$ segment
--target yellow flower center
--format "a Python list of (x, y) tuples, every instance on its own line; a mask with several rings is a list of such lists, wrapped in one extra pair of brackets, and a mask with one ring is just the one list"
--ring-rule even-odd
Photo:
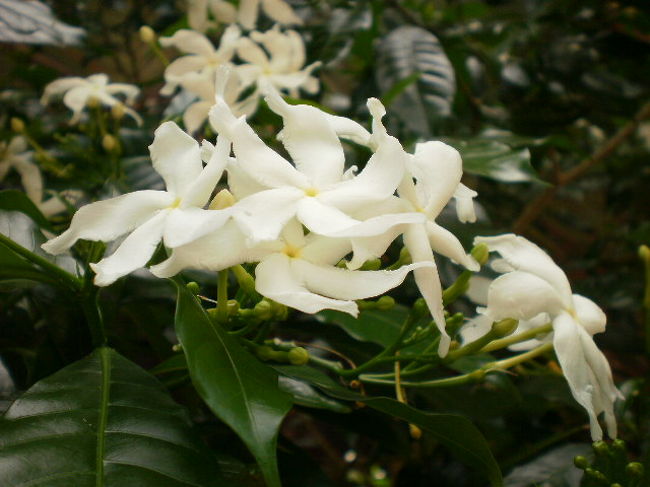
[(181, 202), (181, 198), (179, 197), (177, 197), (169, 207), (170, 209), (174, 209), (179, 207)]
[(313, 197), (317, 196), (319, 192), (318, 191), (317, 189), (312, 187), (305, 190), (304, 191), (305, 195), (309, 197)]
[(289, 244), (287, 244), (283, 250), (284, 254), (291, 258), (296, 258), (300, 257), (301, 252), (301, 248), (296, 247)]

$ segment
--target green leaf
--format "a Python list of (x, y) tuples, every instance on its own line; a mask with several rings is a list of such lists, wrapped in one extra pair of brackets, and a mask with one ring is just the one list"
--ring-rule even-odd
[(17, 190), (5, 190), (0, 192), (0, 210), (13, 211), (18, 211), (27, 215), (42, 228), (51, 229), (50, 223), (47, 219), (25, 193)]
[(530, 151), (526, 148), (514, 149), (503, 143), (493, 140), (476, 140), (468, 142), (448, 139), (445, 141), (460, 151), (463, 161), (463, 168), (466, 172), (487, 177), (498, 181), (511, 183), (518, 182), (528, 182), (532, 181), (541, 182), (530, 162)]
[(212, 322), (194, 295), (175, 280), (178, 290), (178, 298), (176, 314), (176, 331), (186, 356), (191, 378), (198, 392), (214, 413), (234, 430), (254, 455), (269, 487), (280, 487), (276, 456), (276, 447), (280, 424), (292, 405), (291, 396), (279, 388), (277, 374), (270, 368), (264, 365), (240, 346), (238, 342), (219, 326)]
[(145, 371), (111, 349), (102, 346), (89, 356), (36, 383), (11, 406), (0, 423), (0, 485), (99, 487), (146, 486), (223, 486), (214, 458), (192, 431), (191, 424), (184, 410), (173, 401), (159, 382)]
[(301, 406), (312, 408), (329, 410), (334, 412), (343, 413), (347, 413), (351, 411), (350, 407), (321, 393), (315, 388), (307, 382), (282, 375), (279, 379), (280, 388), (288, 393), (292, 395), (294, 403)]
[[(376, 79), (384, 97), (392, 101), (391, 111), (412, 131), (423, 136), (431, 135), (430, 122), (432, 114), (438, 118), (449, 116), (456, 89), (455, 75), (454, 70), (437, 37), (425, 29), (414, 26), (400, 26), (384, 37), (379, 46), (376, 74)], [(412, 77), (418, 73), (416, 82), (412, 82)], [(398, 95), (394, 96), (395, 90), (400, 90)]]
[(347, 313), (331, 310), (326, 310), (321, 312), (316, 315), (318, 320), (328, 323), (332, 323), (340, 327), (352, 337), (357, 340), (371, 342), (386, 347), (392, 344), (398, 337), (401, 326), (408, 315), (409, 311), (405, 306), (397, 305), (391, 309), (386, 311), (372, 310), (363, 310), (356, 319)]
[(497, 487), (502, 485), (502, 476), (498, 465), (491, 452), (486, 440), (478, 429), (464, 416), (453, 414), (444, 414), (423, 412), (392, 399), (384, 397), (367, 397), (347, 389), (322, 372), (307, 366), (275, 366), (276, 370), (284, 375), (308, 382), (329, 394), (340, 399), (361, 402), (374, 409), (416, 425), (428, 433), (451, 451), (462, 462), (475, 468), (489, 479), (492, 486)]

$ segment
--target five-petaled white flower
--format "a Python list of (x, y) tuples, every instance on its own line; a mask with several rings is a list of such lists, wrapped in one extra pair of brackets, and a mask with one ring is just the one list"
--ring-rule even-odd
[[(165, 122), (156, 130), (154, 140), (149, 148), (154, 168), (162, 177), (168, 191), (144, 190), (89, 204), (79, 209), (74, 215), (69, 229), (59, 236), (43, 244), (43, 249), (53, 254), (58, 254), (68, 249), (80, 238), (108, 242), (130, 232), (112, 255), (91, 266), (96, 273), (95, 284), (99, 286), (107, 286), (119, 278), (145, 265), (152, 256), (161, 238), (168, 247), (185, 244), (188, 238), (187, 228), (194, 229), (197, 237), (202, 235), (200, 229), (205, 206), (229, 159), (230, 143), (223, 137), (219, 138), (207, 164), (203, 167), (200, 148), (197, 142), (172, 122)], [(219, 224), (211, 219), (212, 229), (224, 224), (229, 217), (229, 212), (212, 211), (223, 218)]]
[[(111, 107), (122, 102), (114, 95), (121, 94), (126, 97), (126, 104), (132, 104), (140, 91), (136, 86), (124, 83), (110, 83), (107, 74), (95, 74), (86, 78), (76, 77), (61, 78), (46, 85), (40, 101), (44, 105), (48, 104), (52, 96), (63, 94), (63, 103), (73, 111), (73, 116), (69, 123), (74, 124), (79, 122), (84, 108), (91, 100), (95, 100), (104, 105)], [(125, 113), (133, 118), (139, 126), (143, 123), (141, 117), (131, 108), (125, 107)]]
[[(204, 33), (207, 29), (216, 27), (220, 23), (230, 24), (238, 21), (247, 30), (255, 29), (260, 7), (269, 18), (282, 25), (302, 25), (302, 20), (295, 13), (289, 4), (284, 0), (240, 0), (238, 8), (224, 0), (188, 0), (188, 22), (191, 28)], [(209, 20), (209, 13), (214, 17), (215, 21)]]
[(602, 439), (602, 430), (596, 417), (603, 412), (609, 436), (615, 438), (617, 433), (613, 405), (617, 397), (622, 397), (613, 382), (610, 368), (607, 359), (594, 343), (592, 335), (605, 331), (606, 316), (597, 305), (585, 297), (572, 293), (570, 285), (565, 274), (542, 249), (523, 237), (507, 234), (493, 237), (476, 237), (475, 244), (485, 243), (491, 251), (497, 252), (504, 258), (493, 263), (495, 270), (505, 273), (492, 282), (488, 291), (487, 308), (481, 311), (493, 321), (509, 318), (540, 321), (540, 315), (545, 315), (551, 320), (553, 329), (552, 341), (557, 356), (572, 393), (577, 402), (585, 408), (589, 416), (593, 441)]

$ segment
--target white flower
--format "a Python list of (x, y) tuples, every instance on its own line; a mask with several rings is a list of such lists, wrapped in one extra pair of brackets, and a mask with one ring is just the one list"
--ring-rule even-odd
[[(220, 23), (231, 24), (238, 21), (247, 30), (255, 29), (260, 7), (269, 18), (282, 25), (301, 25), (302, 21), (294, 12), (290, 5), (285, 0), (240, 0), (238, 8), (224, 0), (188, 0), (188, 23), (192, 29), (202, 32), (215, 27)], [(209, 13), (214, 17), (215, 21), (209, 20)]]
[(492, 237), (476, 237), (475, 244), (484, 243), (493, 251), (497, 252), (504, 258), (494, 264), (495, 270), (505, 273), (493, 281), (489, 288), (487, 308), (482, 312), (494, 322), (508, 317), (526, 321), (535, 320), (534, 324), (539, 324), (546, 319), (550, 319), (553, 327), (553, 343), (555, 351), (574, 398), (585, 408), (590, 418), (591, 434), (594, 441), (602, 439), (602, 430), (596, 417), (603, 412), (609, 437), (616, 438), (616, 423), (613, 410), (613, 404), (617, 397), (622, 397), (613, 382), (610, 368), (606, 358), (593, 342), (592, 335), (605, 330), (606, 316), (597, 305), (585, 297), (572, 293), (570, 285), (565, 274), (542, 249), (524, 238), (510, 234)]
[[(230, 143), (221, 136), (206, 166), (202, 164), (201, 151), (197, 142), (172, 122), (166, 122), (156, 130), (154, 140), (149, 148), (154, 168), (162, 177), (166, 184), (167, 191), (144, 190), (89, 204), (79, 209), (74, 215), (69, 229), (59, 236), (43, 244), (43, 249), (56, 255), (68, 249), (79, 239), (97, 240), (106, 242), (114, 240), (125, 234), (130, 233), (112, 255), (91, 266), (96, 273), (95, 284), (99, 286), (107, 286), (119, 278), (145, 265), (151, 257), (161, 239), (170, 247), (182, 244), (224, 224), (231, 214), (227, 212), (206, 211), (201, 208), (206, 204), (228, 161)], [(210, 227), (202, 225), (207, 213), (211, 216)], [(214, 214), (221, 215), (221, 222), (215, 221)]]
[(4, 142), (0, 142), (0, 181), (4, 180), (9, 171), (13, 168), (19, 173), (22, 185), (28, 197), (34, 202), (41, 202), (43, 191), (43, 183), (41, 173), (37, 165), (32, 161), (33, 155), (33, 151), (26, 150), (28, 146), (26, 139), (21, 136), (16, 136), (11, 139), (9, 143)]
[(174, 249), (170, 258), (150, 269), (158, 277), (169, 277), (186, 268), (218, 271), (243, 262), (259, 262), (255, 270), (256, 290), (265, 297), (307, 313), (315, 313), (323, 309), (334, 309), (357, 316), (358, 307), (354, 300), (377, 296), (399, 285), (410, 271), (430, 264), (426, 263), (412, 264), (393, 271), (355, 271), (339, 268), (334, 265), (351, 250), (349, 239), (323, 237), (315, 234), (304, 235), (302, 226), (295, 218), (285, 226), (279, 239), (260, 243), (252, 247), (247, 247), (247, 237), (234, 222), (230, 222), (220, 229), (188, 244)]
[(225, 30), (220, 40), (219, 47), (215, 49), (211, 41), (204, 34), (187, 29), (178, 30), (170, 37), (160, 38), (160, 44), (166, 47), (173, 46), (185, 54), (175, 60), (166, 67), (164, 75), (166, 83), (161, 90), (161, 94), (166, 95), (172, 94), (176, 87), (182, 83), (184, 76), (190, 73), (204, 74), (209, 77), (215, 73), (218, 67), (229, 63), (234, 55), (240, 35), (240, 29), (233, 25)]
[(282, 25), (302, 25), (302, 21), (294, 12), (288, 3), (284, 0), (240, 0), (238, 15), (238, 22), (244, 27), (249, 30), (254, 29), (256, 25), (260, 6), (265, 14), (274, 21)]
[[(236, 118), (220, 96), (210, 113), (210, 121), (216, 131), (232, 140), (238, 174), (245, 176), (239, 179), (240, 188), (233, 191), (238, 198), (247, 195), (237, 203), (239, 210), (234, 218), (253, 242), (277, 239), (286, 223), (295, 217), (312, 232), (333, 237), (371, 236), (380, 234), (396, 224), (423, 221), (423, 216), (415, 213), (380, 215), (362, 222), (350, 216), (351, 212), (382, 201), (391, 196), (402, 177), (406, 155), (396, 139), (379, 130), (377, 149), (360, 174), (349, 179), (344, 173), (344, 152), (331, 118), (316, 108), (308, 105), (289, 105), (273, 90), (266, 99), (270, 108), (283, 117), (284, 127), (278, 136), (295, 163), (295, 167), (288, 161), (264, 144), (242, 117)], [(369, 106), (375, 118), (374, 125), (380, 127), (383, 108), (378, 100), (369, 100)]]
[[(76, 77), (61, 78), (50, 83), (45, 87), (41, 100), (41, 104), (46, 105), (52, 96), (64, 94), (62, 102), (74, 112), (69, 124), (74, 124), (79, 121), (83, 110), (90, 100), (97, 100), (103, 105), (111, 107), (122, 102), (113, 95), (120, 94), (126, 95), (126, 104), (132, 104), (139, 93), (139, 89), (134, 85), (122, 83), (109, 83), (107, 74), (95, 74), (86, 78)], [(130, 116), (141, 126), (142, 118), (132, 109), (125, 107), (125, 113)]]
[(236, 67), (237, 73), (244, 86), (256, 85), (258, 90), (265, 94), (267, 84), (279, 90), (284, 90), (294, 97), (298, 97), (300, 88), (311, 95), (319, 90), (319, 80), (312, 75), (313, 70), (322, 64), (318, 61), (303, 68), (306, 59), (304, 42), (299, 34), (291, 29), (282, 34), (277, 25), (264, 33), (255, 31), (250, 33), (250, 38), (245, 37), (240, 39), (237, 50), (237, 54), (245, 63)]
[[(200, 32), (204, 32), (209, 29), (217, 27), (219, 23), (223, 23), (230, 24), (235, 22), (237, 18), (237, 11), (234, 5), (224, 0), (188, 0), (187, 10), (188, 22), (191, 28)], [(209, 14), (211, 14), (217, 22), (209, 20)]]

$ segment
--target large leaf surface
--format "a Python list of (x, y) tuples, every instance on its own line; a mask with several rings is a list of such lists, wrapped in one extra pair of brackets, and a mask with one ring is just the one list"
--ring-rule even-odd
[[(417, 26), (400, 26), (383, 38), (379, 46), (376, 74), (377, 82), (384, 96), (390, 92), (392, 101), (391, 110), (409, 129), (419, 135), (426, 136), (431, 135), (430, 123), (433, 118), (447, 117), (451, 112), (451, 105), (456, 91), (455, 72), (437, 37), (428, 31)], [(394, 96), (396, 87), (404, 88), (398, 96)], [(414, 76), (418, 76), (416, 82), (409, 82)]]
[(238, 342), (219, 326), (212, 322), (194, 295), (183, 286), (176, 283), (178, 287), (178, 298), (176, 314), (176, 331), (186, 356), (191, 378), (198, 392), (214, 413), (234, 430), (255, 456), (269, 487), (280, 487), (276, 456), (276, 447), (280, 424), (292, 405), (291, 395), (279, 389), (277, 373), (259, 361), (240, 346)]
[(185, 411), (173, 401), (159, 382), (145, 371), (111, 349), (104, 347), (98, 349), (89, 356), (36, 383), (11, 406), (0, 423), (0, 485), (4, 486), (147, 487), (222, 486), (215, 460), (193, 433)]

